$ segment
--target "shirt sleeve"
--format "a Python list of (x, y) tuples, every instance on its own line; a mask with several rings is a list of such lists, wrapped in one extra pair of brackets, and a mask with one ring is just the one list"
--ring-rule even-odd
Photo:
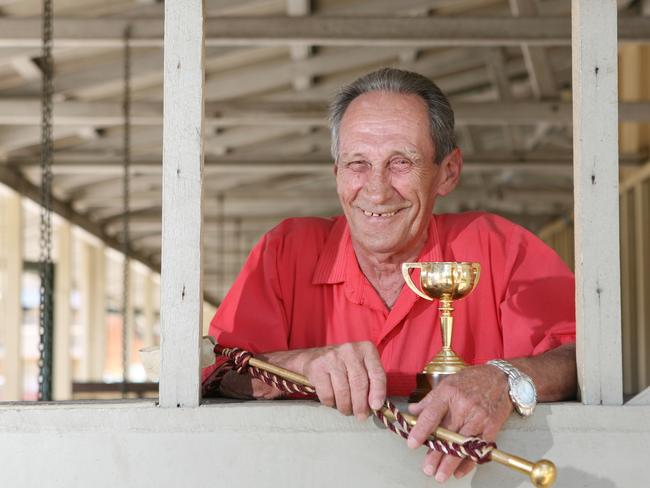
[[(270, 233), (265, 235), (252, 251), (238, 276), (217, 310), (210, 324), (209, 335), (213, 336), (219, 344), (230, 347), (239, 347), (255, 353), (284, 350), (288, 348), (289, 327), (280, 293), (280, 286), (278, 274), (278, 248), (281, 237)], [(211, 383), (224, 361), (218, 361), (213, 365), (202, 370), (203, 387), (211, 376)]]
[(504, 354), (505, 358), (525, 357), (540, 354), (564, 344), (575, 342), (575, 306), (574, 275), (555, 252), (538, 238), (524, 229), (516, 228), (511, 234), (507, 247), (506, 263), (504, 275), (507, 281), (505, 296), (500, 306)]

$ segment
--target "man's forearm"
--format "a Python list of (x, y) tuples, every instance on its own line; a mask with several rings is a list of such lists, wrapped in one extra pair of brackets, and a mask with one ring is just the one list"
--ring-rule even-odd
[(537, 391), (538, 402), (548, 402), (575, 399), (577, 391), (577, 376), (575, 344), (567, 344), (537, 356), (509, 360), (513, 365), (532, 378)]
[[(283, 395), (280, 391), (270, 386), (265, 384), (259, 380), (254, 380), (249, 374), (240, 374), (233, 371), (229, 371), (224, 376), (218, 388), (218, 394), (225, 397), (240, 399), (270, 399), (277, 398)], [(257, 354), (256, 357), (260, 359), (292, 371), (302, 372), (303, 368), (302, 350), (295, 350), (293, 351), (282, 351)]]

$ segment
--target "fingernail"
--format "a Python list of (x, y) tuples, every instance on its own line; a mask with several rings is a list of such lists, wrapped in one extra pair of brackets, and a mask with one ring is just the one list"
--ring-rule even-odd
[(409, 437), (407, 441), (407, 446), (412, 449), (418, 447), (418, 443), (414, 438), (410, 437)]
[(370, 405), (373, 410), (378, 410), (382, 408), (383, 402), (379, 400), (375, 399), (371, 401)]
[(424, 473), (428, 476), (433, 476), (434, 469), (433, 465), (429, 464), (427, 464), (423, 469)]
[(439, 470), (439, 472), (437, 472), (435, 476), (435, 480), (439, 483), (442, 483), (446, 481), (446, 477), (443, 472), (442, 474)]

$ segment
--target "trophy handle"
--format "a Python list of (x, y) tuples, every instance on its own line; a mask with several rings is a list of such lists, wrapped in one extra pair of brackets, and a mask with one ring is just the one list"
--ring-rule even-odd
[(401, 267), (404, 280), (410, 289), (419, 296), (429, 301), (433, 301), (433, 299), (420, 290), (414, 283), (409, 273), (411, 269), (415, 269), (416, 268), (422, 270), (422, 263), (402, 263), (402, 267)]

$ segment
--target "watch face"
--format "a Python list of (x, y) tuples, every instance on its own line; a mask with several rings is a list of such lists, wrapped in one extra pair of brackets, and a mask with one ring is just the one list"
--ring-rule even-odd
[(536, 401), (536, 393), (533, 384), (525, 378), (519, 377), (513, 382), (512, 389), (513, 393), (517, 400), (524, 405), (533, 405)]

